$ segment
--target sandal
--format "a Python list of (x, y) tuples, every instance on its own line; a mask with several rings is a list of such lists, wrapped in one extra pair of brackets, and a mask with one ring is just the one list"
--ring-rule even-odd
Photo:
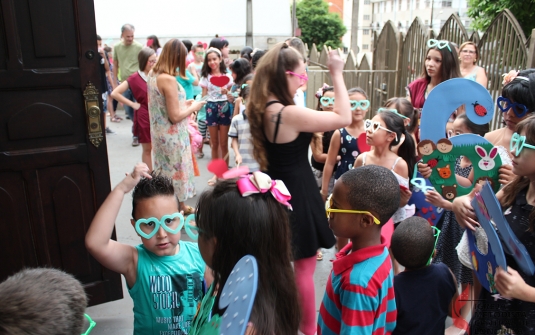
[(187, 205), (183, 208), (185, 208), (183, 211), (183, 215), (186, 216), (191, 214), (195, 214), (195, 209), (192, 207)]
[(116, 116), (112, 117), (110, 120), (111, 122), (115, 122), (117, 123), (121, 122), (122, 119)]
[(323, 259), (323, 255), (321, 251), (318, 251), (317, 254), (317, 261), (322, 261)]
[(202, 159), (204, 157), (204, 153), (200, 152), (202, 153), (199, 153), (197, 157), (200, 159)]

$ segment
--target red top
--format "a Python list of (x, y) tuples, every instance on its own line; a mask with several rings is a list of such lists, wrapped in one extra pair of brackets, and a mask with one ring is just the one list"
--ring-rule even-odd
[(139, 111), (148, 113), (148, 107), (147, 86), (147, 82), (140, 76), (138, 72), (137, 72), (128, 77), (127, 81), (136, 101), (141, 105)]
[(408, 88), (411, 100), (412, 105), (416, 108), (423, 108), (425, 100), (425, 92), (429, 83), (428, 78), (420, 78), (410, 83), (407, 88)]

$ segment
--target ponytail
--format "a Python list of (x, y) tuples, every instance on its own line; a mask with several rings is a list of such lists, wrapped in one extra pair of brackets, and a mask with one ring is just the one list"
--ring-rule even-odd
[(416, 145), (414, 140), (411, 134), (405, 129), (404, 135), (405, 139), (398, 149), (398, 156), (404, 159), (408, 166), (408, 175), (410, 179), (413, 174), (415, 165), (417, 161), (417, 158), (415, 154), (416, 150)]

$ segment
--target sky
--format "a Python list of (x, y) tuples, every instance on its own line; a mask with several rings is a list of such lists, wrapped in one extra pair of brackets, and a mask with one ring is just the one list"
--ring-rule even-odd
[[(119, 0), (94, 0), (97, 32), (105, 42), (110, 39), (117, 40), (120, 36), (120, 28), (125, 23), (132, 23), (135, 28), (135, 37), (139, 40), (153, 34), (161, 38), (179, 37), (177, 38), (204, 37), (204, 41), (217, 35), (229, 38), (240, 36), (245, 36), (246, 26), (246, 0)], [(291, 26), (288, 0), (253, 0), (253, 34), (257, 36), (290, 36)]]

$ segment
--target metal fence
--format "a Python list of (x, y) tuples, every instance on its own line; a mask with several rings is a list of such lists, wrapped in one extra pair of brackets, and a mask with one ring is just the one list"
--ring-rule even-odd
[[(502, 78), (502, 74), (514, 69), (519, 70), (535, 66), (535, 40), (526, 38), (519, 24), (511, 12), (506, 9), (496, 17), (481, 37), (476, 31), (470, 36), (457, 14), (450, 15), (437, 36), (417, 17), (412, 23), (406, 34), (400, 33), (393, 22), (388, 21), (378, 35), (374, 31), (373, 59), (372, 64), (365, 55), (358, 62), (352, 52), (348, 55), (344, 69), (344, 80), (347, 88), (359, 86), (368, 93), (371, 104), (370, 110), (373, 111), (382, 106), (387, 99), (396, 96), (406, 96), (406, 86), (422, 74), (427, 49), (426, 42), (431, 38), (450, 41), (459, 45), (466, 41), (472, 41), (477, 44), (480, 54), (478, 65), (486, 69), (488, 80), (487, 88), (495, 101), (500, 94)], [(309, 80), (307, 90), (307, 105), (314, 108), (318, 101), (313, 97), (317, 89), (325, 83), (331, 84), (327, 69), (327, 55), (330, 50), (327, 46), (319, 52), (314, 44), (310, 50)], [(499, 128), (502, 114), (496, 112), (491, 124), (491, 129)]]

